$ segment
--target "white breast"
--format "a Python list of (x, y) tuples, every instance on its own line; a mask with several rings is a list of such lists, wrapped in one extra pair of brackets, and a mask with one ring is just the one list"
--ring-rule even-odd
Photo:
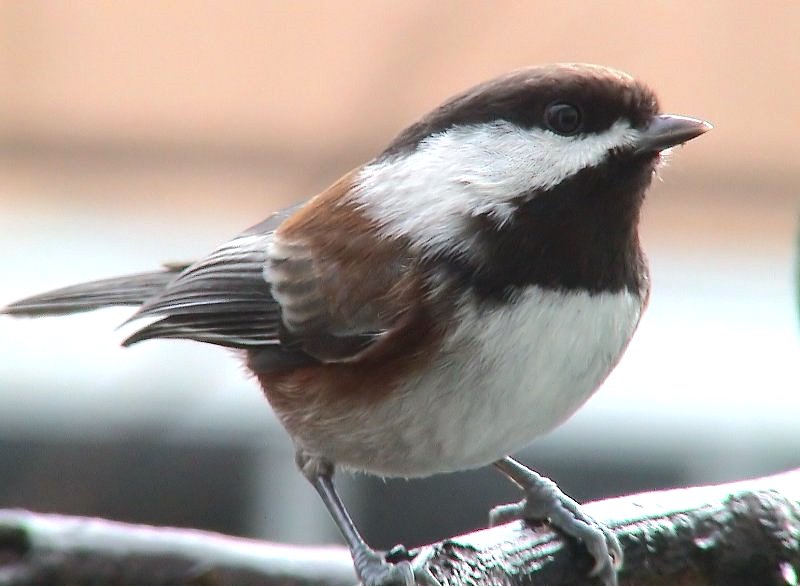
[(386, 475), (419, 476), (485, 465), (524, 446), (561, 423), (589, 398), (617, 363), (635, 330), (642, 310), (641, 298), (626, 291), (600, 294), (555, 292), (531, 287), (514, 306), (480, 310), (472, 301), (462, 306), (462, 326), (448, 337), (444, 351), (432, 370), (407, 384), (403, 392), (380, 406), (382, 414), (374, 418), (373, 440), (368, 463), (350, 462), (355, 467)]

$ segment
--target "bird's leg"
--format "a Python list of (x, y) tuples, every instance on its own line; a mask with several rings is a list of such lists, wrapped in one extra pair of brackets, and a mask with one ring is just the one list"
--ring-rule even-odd
[(495, 462), (494, 466), (524, 491), (526, 497), (518, 503), (498, 506), (490, 512), (490, 525), (494, 526), (513, 520), (541, 521), (548, 520), (555, 528), (584, 543), (595, 562), (590, 575), (599, 577), (608, 586), (617, 586), (617, 573), (623, 562), (623, 552), (619, 542), (613, 532), (584, 513), (577, 502), (566, 495), (549, 479), (524, 466), (509, 456)]
[[(431, 552), (424, 548), (410, 561), (406, 560), (390, 563), (383, 554), (370, 548), (359, 533), (338, 494), (333, 483), (334, 466), (326, 460), (305, 454), (302, 450), (298, 450), (296, 458), (299, 468), (317, 491), (349, 547), (353, 560), (356, 573), (364, 586), (414, 586), (418, 584), (426, 586), (441, 586), (426, 566)], [(405, 548), (398, 547), (394, 550), (406, 552)]]

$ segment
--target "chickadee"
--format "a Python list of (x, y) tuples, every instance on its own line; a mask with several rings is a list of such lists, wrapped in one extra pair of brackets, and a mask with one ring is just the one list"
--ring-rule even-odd
[(358, 576), (366, 586), (436, 582), (422, 556), (391, 562), (365, 544), (333, 487), (335, 467), (385, 476), (420, 477), (492, 464), (525, 491), (521, 503), (499, 507), (490, 514), (492, 524), (514, 519), (543, 520), (585, 544), (594, 559), (593, 575), (615, 585), (623, 553), (613, 533), (586, 515), (550, 481), (507, 456), (563, 422), (596, 390), (622, 356), (648, 302), (648, 269), (638, 238), (640, 208), (663, 151), (705, 133), (712, 125), (698, 119), (661, 114), (653, 91), (627, 74), (597, 65), (559, 64), (523, 69), (488, 81), (453, 97), (399, 134), (382, 152), (306, 202), (274, 214), (193, 264), (68, 287), (13, 303), (2, 311), (18, 317), (70, 313), (114, 305), (142, 305), (133, 318), (157, 318), (124, 341), (125, 346), (151, 338), (182, 338), (245, 350), (246, 362), (296, 446), (298, 467), (319, 493), (350, 548)]

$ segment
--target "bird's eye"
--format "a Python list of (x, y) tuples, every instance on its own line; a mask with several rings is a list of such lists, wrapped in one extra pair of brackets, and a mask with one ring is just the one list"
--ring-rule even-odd
[(544, 113), (544, 121), (547, 128), (560, 135), (569, 136), (576, 134), (581, 129), (582, 123), (582, 114), (579, 108), (572, 104), (561, 102), (556, 102), (547, 106)]

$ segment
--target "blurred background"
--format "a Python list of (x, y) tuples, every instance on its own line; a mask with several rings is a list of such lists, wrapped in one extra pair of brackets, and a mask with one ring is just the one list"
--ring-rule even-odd
[[(0, 303), (74, 282), (157, 268), (161, 261), (194, 259), (281, 206), (309, 197), (370, 156), (414, 118), (469, 85), (521, 66), (557, 61), (589, 61), (618, 67), (644, 79), (657, 89), (665, 111), (707, 118), (715, 131), (679, 150), (652, 190), (641, 227), (655, 282), (650, 307), (626, 356), (598, 394), (568, 423), (518, 456), (580, 499), (748, 477), (800, 466), (800, 360), (793, 270), (799, 203), (800, 2), (464, 2), (460, 1), (234, 2), (165, 1), (137, 2), (0, 0)], [(294, 469), (291, 444), (233, 353), (194, 343), (157, 340), (122, 350), (123, 332), (114, 329), (131, 311), (115, 309), (64, 318), (0, 321), (0, 506), (106, 516), (114, 519), (205, 528), (296, 543), (325, 543), (339, 538), (312, 490)], [(346, 500), (373, 545), (416, 544), (484, 525), (487, 507), (519, 496), (498, 476), (487, 470), (411, 482), (340, 476)]]

